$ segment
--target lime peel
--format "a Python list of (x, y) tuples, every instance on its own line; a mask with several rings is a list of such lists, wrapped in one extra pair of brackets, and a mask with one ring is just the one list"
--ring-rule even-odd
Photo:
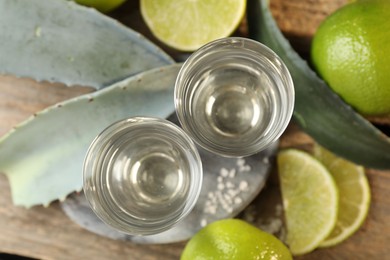
[(323, 21), (314, 35), (311, 47), (311, 55), (313, 64), (317, 71), (333, 90), (341, 96), (345, 101), (363, 115), (372, 116), (381, 116), (385, 117), (390, 115), (390, 104), (389, 100), (390, 92), (390, 75), (388, 71), (390, 67), (390, 48), (388, 44), (390, 37), (390, 24), (388, 20), (390, 13), (390, 0), (371, 0), (369, 1), (357, 1), (342, 7), (330, 15)]

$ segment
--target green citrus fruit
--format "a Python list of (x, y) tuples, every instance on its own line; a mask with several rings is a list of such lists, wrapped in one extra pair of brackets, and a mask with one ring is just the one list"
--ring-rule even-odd
[(265, 232), (241, 220), (235, 219), (224, 219), (212, 223), (206, 226), (193, 236), (186, 246), (181, 256), (181, 260), (203, 260), (207, 259), (220, 260), (269, 260), (292, 259), (291, 254), (287, 248), (282, 242), (272, 235)]
[(245, 13), (246, 0), (216, 0), (202, 1), (184, 0), (180, 1), (164, 0), (155, 1), (147, 0), (141, 0), (141, 13), (146, 23), (154, 35), (154, 36), (167, 45), (173, 48), (184, 51), (192, 51), (213, 40), (228, 36), (237, 28)]
[(325, 19), (318, 29), (313, 39), (311, 53), (313, 64), (320, 75), (329, 85), (338, 94), (349, 104), (359, 112), (364, 115), (379, 116), (390, 115), (390, 21), (390, 0), (360, 0), (344, 6)]
[(323, 148), (317, 145), (314, 151), (315, 156), (325, 165), (332, 175), (338, 188), (339, 194), (339, 207), (337, 221), (335, 226), (330, 235), (319, 245), (322, 247), (326, 247), (335, 245), (343, 241), (352, 235), (363, 223), (369, 210), (370, 200), (370, 190), (367, 178), (363, 167), (336, 156)]
[(76, 2), (82, 5), (89, 6), (87, 7), (92, 7), (100, 11), (105, 13), (113, 10), (119, 6), (127, 0), (73, 0)]
[(338, 207), (338, 192), (337, 187), (329, 171), (316, 159), (308, 153), (294, 149), (280, 151), (277, 157), (278, 170), (284, 207), (287, 230), (287, 242), (293, 255), (299, 255), (307, 253), (317, 248), (320, 244), (330, 233), (336, 224)]

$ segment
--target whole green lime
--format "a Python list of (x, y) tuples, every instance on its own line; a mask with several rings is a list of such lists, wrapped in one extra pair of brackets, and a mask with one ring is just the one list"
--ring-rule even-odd
[(118, 7), (127, 0), (75, 0), (75, 2), (79, 3), (79, 4), (94, 8), (100, 11), (105, 13), (113, 10)]
[(193, 236), (186, 246), (181, 256), (181, 260), (203, 260), (207, 259), (220, 260), (224, 259), (229, 260), (267, 260), (265, 259), (274, 260), (292, 260), (291, 253), (284, 244), (275, 237), (241, 220), (235, 219), (224, 219), (212, 223), (206, 226)]
[(390, 114), (390, 0), (361, 0), (342, 7), (325, 19), (318, 29), (313, 39), (311, 53), (313, 64), (320, 75), (329, 85), (338, 94), (349, 104), (359, 112), (364, 115), (381, 116)]

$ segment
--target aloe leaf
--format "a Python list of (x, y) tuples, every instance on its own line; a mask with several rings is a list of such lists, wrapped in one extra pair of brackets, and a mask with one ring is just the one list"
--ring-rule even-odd
[(305, 132), (316, 140), (320, 144), (336, 154), (356, 163), (367, 167), (387, 169), (390, 168), (390, 139), (369, 122), (356, 112), (349, 106), (338, 96), (313, 72), (305, 61), (301, 59), (281, 33), (269, 10), (268, 1), (260, 0), (249, 0), (247, 14), (248, 18), (249, 32), (252, 38), (265, 44), (275, 51), (285, 63), (290, 71), (294, 82), (296, 94), (296, 99), (294, 113), (294, 118)]
[(57, 199), (64, 199), (66, 195), (82, 188), (82, 170), (83, 160), (90, 143), (106, 127), (116, 121), (125, 118), (138, 115), (160, 117), (164, 118), (171, 114), (174, 110), (173, 92), (174, 84), (180, 65), (176, 64), (151, 70), (131, 77), (99, 91), (89, 94), (74, 98), (46, 109), (27, 120), (0, 139), (0, 171), (6, 174), (9, 180), (14, 204), (28, 207), (40, 204), (46, 205)]
[(32, 78), (38, 81), (60, 82), (69, 85), (81, 85), (94, 87), (98, 89), (134, 74), (153, 68), (173, 63), (172, 59), (156, 46), (138, 33), (93, 9), (78, 5), (72, 1), (58, 0), (0, 0), (0, 73)]

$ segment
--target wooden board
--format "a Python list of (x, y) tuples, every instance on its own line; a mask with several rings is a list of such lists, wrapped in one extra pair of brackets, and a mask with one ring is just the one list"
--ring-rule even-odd
[[(13, 206), (8, 182), (5, 176), (0, 174), (0, 252), (15, 254), (41, 259), (140, 259), (145, 260), (164, 259), (178, 259), (185, 244), (185, 242), (165, 245), (137, 245), (130, 242), (116, 241), (101, 237), (84, 230), (67, 218), (56, 201), (49, 208), (38, 207), (27, 209)], [(390, 205), (388, 201), (390, 194), (390, 171), (367, 170), (372, 193), (372, 203), (367, 220), (359, 231), (349, 239), (340, 245), (326, 249), (320, 249), (296, 259), (386, 259), (390, 253)], [(0, 76), (0, 135), (4, 134), (17, 124), (35, 113), (48, 106), (71, 97), (92, 91), (88, 88), (78, 87), (68, 88), (58, 84), (38, 83), (29, 79), (19, 79), (9, 76)], [(294, 45), (303, 55), (307, 55), (311, 37), (321, 20), (328, 14), (346, 2), (341, 0), (271, 0), (272, 11), (284, 33), (290, 38)], [(251, 205), (241, 217), (257, 224), (280, 203), (280, 196), (276, 174), (272, 174), (267, 187)], [(281, 147), (296, 147), (306, 149), (312, 145), (313, 140), (298, 129), (295, 125), (291, 124), (281, 140)], [(125, 21), (127, 12), (136, 12), (137, 5), (129, 2), (114, 14)], [(141, 21), (126, 21), (134, 27), (143, 26)]]

